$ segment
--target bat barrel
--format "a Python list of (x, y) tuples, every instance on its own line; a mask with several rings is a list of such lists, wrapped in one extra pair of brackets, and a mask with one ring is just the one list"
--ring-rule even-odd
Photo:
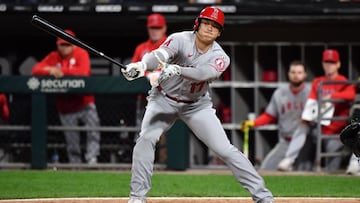
[(64, 31), (64, 30), (58, 27), (43, 19), (36, 15), (33, 15), (31, 22), (32, 24), (46, 32), (56, 37), (62, 38), (70, 43), (80, 47), (98, 56), (102, 57), (111, 62), (117, 65), (122, 69), (126, 69), (126, 67), (122, 64), (110, 57), (101, 52), (86, 44), (80, 40)]

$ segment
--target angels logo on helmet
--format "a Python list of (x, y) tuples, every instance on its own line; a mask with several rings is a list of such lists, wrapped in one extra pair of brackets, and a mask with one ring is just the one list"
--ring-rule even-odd
[(224, 14), (222, 10), (218, 8), (211, 6), (210, 6), (205, 8), (200, 12), (199, 16), (195, 19), (195, 22), (193, 28), (194, 31), (198, 31), (197, 30), (199, 26), (201, 18), (202, 19), (206, 19), (211, 20), (219, 24), (223, 30), (224, 24)]

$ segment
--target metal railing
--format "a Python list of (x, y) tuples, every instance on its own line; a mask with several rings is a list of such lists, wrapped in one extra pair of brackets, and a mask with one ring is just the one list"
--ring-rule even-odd
[(339, 120), (348, 121), (350, 116), (351, 115), (345, 116), (334, 116), (330, 118), (324, 118), (324, 114), (327, 113), (321, 111), (323, 104), (327, 102), (338, 103), (348, 103), (350, 111), (351, 105), (357, 100), (348, 101), (344, 99), (322, 99), (322, 94), (323, 86), (331, 84), (332, 85), (344, 85), (344, 89), (349, 85), (355, 85), (359, 84), (359, 81), (323, 81), (318, 84), (317, 101), (318, 99), (317, 112), (318, 111), (316, 128), (318, 133), (317, 135), (316, 148), (316, 158), (315, 163), (316, 171), (319, 172), (322, 170), (322, 159), (332, 157), (339, 157), (339, 156), (343, 157), (347, 155), (346, 151), (343, 150), (335, 152), (323, 152), (322, 148), (323, 146), (323, 140), (334, 139), (339, 139), (339, 134), (334, 134), (330, 135), (328, 134), (324, 135), (322, 132), (322, 126), (321, 121), (326, 120), (334, 121)]

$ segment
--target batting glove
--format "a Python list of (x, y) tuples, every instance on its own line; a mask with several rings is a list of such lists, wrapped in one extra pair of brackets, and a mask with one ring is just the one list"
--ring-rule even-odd
[(180, 66), (173, 64), (167, 64), (163, 70), (162, 71), (161, 75), (162, 79), (166, 79), (172, 77), (176, 75), (179, 76), (181, 73)]
[(240, 127), (241, 131), (245, 131), (249, 129), (254, 127), (255, 124), (253, 120), (246, 120), (242, 122)]
[(131, 63), (127, 65), (126, 64), (126, 69), (121, 69), (123, 75), (128, 81), (132, 81), (133, 80), (144, 76), (145, 74), (145, 64), (142, 62), (134, 62), (136, 63)]
[(165, 79), (172, 77), (175, 75), (181, 75), (181, 71), (180, 66), (173, 64), (169, 64), (162, 61), (156, 53), (155, 56), (157, 59), (159, 63), (160, 68), (161, 66), (162, 71), (160, 76), (162, 80)]

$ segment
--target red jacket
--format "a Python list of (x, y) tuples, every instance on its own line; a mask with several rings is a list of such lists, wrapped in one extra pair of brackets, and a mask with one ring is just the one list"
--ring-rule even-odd
[[(45, 70), (45, 67), (50, 66), (54, 66), (60, 68), (64, 74), (64, 76), (91, 76), (90, 59), (88, 52), (76, 46), (71, 56), (64, 58), (61, 57), (58, 51), (52, 51), (43, 59), (33, 67), (32, 72), (33, 75), (39, 75), (44, 76), (49, 75), (49, 71)], [(75, 112), (80, 110), (89, 104), (94, 103), (95, 99), (93, 95), (78, 95), (72, 94), (64, 95), (58, 95), (56, 102), (57, 110), (61, 113), (70, 113)]]
[(2, 119), (4, 123), (8, 123), (9, 119), (9, 109), (6, 95), (4, 94), (0, 94), (0, 118)]
[[(323, 96), (330, 94), (332, 99), (343, 99), (349, 102), (333, 102), (335, 110), (333, 117), (342, 116), (349, 116), (350, 102), (354, 100), (356, 94), (356, 90), (354, 85), (340, 84), (326, 84), (322, 86), (322, 92)], [(346, 125), (348, 121), (342, 120), (332, 120), (330, 126), (322, 126), (322, 134), (335, 134), (340, 132)], [(314, 99), (318, 100), (317, 96), (318, 86), (321, 81), (330, 81), (325, 76), (321, 76), (314, 79), (312, 85), (308, 98)], [(331, 81), (349, 81), (344, 75), (339, 75)]]

